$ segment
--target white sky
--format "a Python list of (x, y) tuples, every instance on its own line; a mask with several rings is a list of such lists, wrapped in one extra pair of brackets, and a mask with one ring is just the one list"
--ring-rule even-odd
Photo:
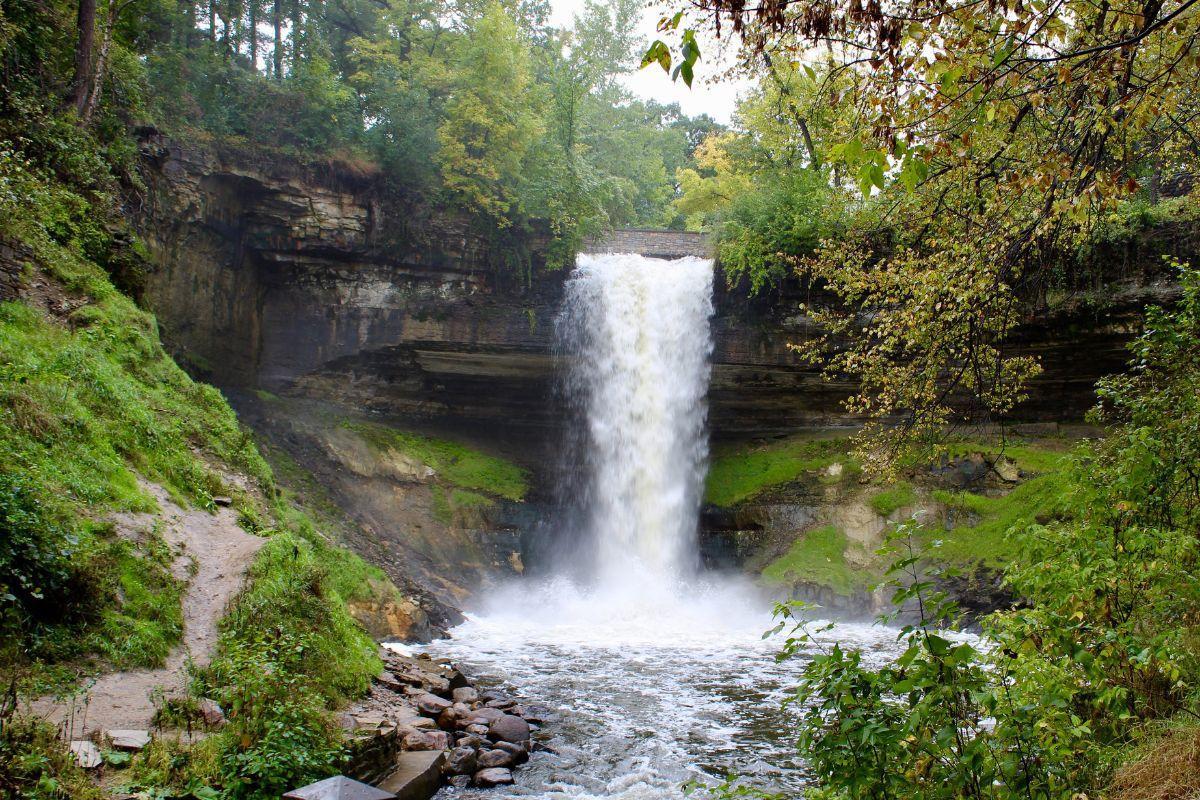
[[(640, 97), (666, 102), (678, 102), (686, 115), (706, 113), (721, 122), (728, 123), (734, 110), (738, 95), (749, 87), (749, 82), (728, 80), (718, 82), (713, 80), (728, 67), (728, 61), (721, 58), (720, 48), (729, 40), (725, 39), (720, 43), (711, 34), (700, 37), (701, 59), (696, 68), (696, 77), (690, 90), (681, 80), (672, 82), (668, 73), (654, 64), (627, 77), (623, 82), (629, 90)], [(657, 22), (671, 6), (663, 3), (652, 3), (643, 13), (637, 31), (646, 47), (659, 36), (656, 31)], [(575, 15), (583, 6), (583, 0), (551, 0), (551, 22), (562, 27), (569, 27)]]

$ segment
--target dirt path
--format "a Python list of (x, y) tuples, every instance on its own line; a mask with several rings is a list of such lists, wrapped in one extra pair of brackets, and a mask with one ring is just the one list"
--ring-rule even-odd
[[(180, 554), (173, 568), (176, 576), (189, 581), (183, 600), (184, 628), (182, 642), (169, 656), (164, 667), (111, 673), (100, 676), (84, 697), (78, 698), (72, 703), (43, 698), (33, 703), (33, 711), (62, 726), (71, 739), (83, 738), (95, 731), (110, 729), (149, 729), (155, 709), (152, 698), (158, 688), (168, 696), (184, 692), (189, 660), (200, 667), (208, 664), (218, 639), (218, 623), (242, 583), (243, 577), (264, 539), (246, 533), (237, 524), (237, 512), (225, 507), (213, 515), (201, 510), (185, 510), (171, 501), (165, 490), (155, 484), (142, 485), (158, 502), (161, 514), (122, 514), (113, 518), (120, 536), (139, 540), (159, 520), (164, 540)], [(197, 568), (189, 580), (192, 562)]]

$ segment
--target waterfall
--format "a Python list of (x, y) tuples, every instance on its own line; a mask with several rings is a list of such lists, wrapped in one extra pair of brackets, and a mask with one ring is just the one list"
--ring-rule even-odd
[(706, 405), (712, 345), (708, 322), (712, 313), (712, 261), (698, 258), (663, 260), (628, 254), (581, 255), (566, 287), (566, 296), (556, 331), (560, 349), (570, 361), (565, 385), (569, 401), (576, 406), (582, 431), (577, 452), (576, 518), (594, 555), (593, 580), (606, 589), (678, 583), (699, 567), (695, 539), (707, 460)]

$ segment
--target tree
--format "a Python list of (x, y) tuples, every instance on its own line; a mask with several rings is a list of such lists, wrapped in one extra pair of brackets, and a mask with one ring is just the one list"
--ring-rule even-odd
[(77, 40), (74, 51), (74, 70), (68, 104), (81, 117), (86, 107), (88, 93), (91, 83), (96, 23), (96, 0), (79, 0), (77, 12)]
[[(838, 292), (843, 307), (818, 315), (831, 334), (805, 354), (861, 381), (850, 409), (890, 423), (882, 460), (913, 435), (934, 437), (953, 418), (985, 421), (1009, 414), (1023, 396), (1023, 386), (1039, 370), (1035, 361), (1012, 355), (1005, 341), (1030, 312), (1074, 285), (1059, 267), (1117, 202), (1141, 190), (1141, 179), (1167, 166), (1195, 167), (1200, 113), (1193, 88), (1200, 79), (1200, 17), (1192, 0), (953, 3), (948, 0), (904, 0), (897, 4), (772, 0), (751, 6), (729, 0), (700, 0), (696, 7), (709, 25), (730, 26), (743, 36), (746, 64), (765, 64), (770, 82), (784, 75), (782, 64), (809, 60), (803, 69), (826, 105), (845, 120), (824, 138), (814, 131), (808, 160), (830, 165), (832, 181), (852, 181), (869, 204), (854, 233), (803, 262), (804, 273)], [(669, 67), (673, 56), (661, 41), (648, 56)], [(809, 116), (792, 114), (800, 133)], [(695, 63), (694, 47), (683, 52), (684, 63)]]
[(540, 132), (540, 122), (532, 91), (529, 52), (514, 21), (500, 4), (493, 1), (453, 52), (453, 70), (445, 118), (436, 132), (440, 148), (437, 158), (446, 188), (468, 207), (489, 215), (502, 227), (511, 223), (511, 214), (516, 213), (525, 154)]

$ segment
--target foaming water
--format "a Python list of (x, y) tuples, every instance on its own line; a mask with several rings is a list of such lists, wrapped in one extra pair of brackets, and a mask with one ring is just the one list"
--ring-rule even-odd
[[(782, 706), (806, 655), (781, 664), (774, 658), (782, 642), (762, 636), (772, 625), (769, 603), (748, 580), (700, 574), (695, 537), (707, 458), (706, 403), (709, 375), (712, 263), (703, 259), (660, 260), (612, 254), (581, 257), (568, 285), (557, 332), (561, 352), (571, 360), (566, 389), (579, 414), (582, 430), (570, 459), (583, 466), (575, 483), (559, 488), (566, 501), (555, 538), (572, 545), (565, 553), (579, 582), (563, 578), (529, 580), (493, 590), (448, 638), (427, 648), (464, 666), (481, 684), (499, 686), (525, 702), (549, 707), (553, 715), (537, 739), (553, 751), (537, 754), (506, 793), (537, 798), (640, 800), (683, 797), (682, 785), (689, 780), (712, 782), (736, 771), (767, 790), (794, 791), (806, 783), (803, 767), (795, 759), (793, 713)], [(837, 640), (865, 650), (868, 663), (898, 651), (894, 630), (848, 624), (837, 629)]]
[[(540, 753), (517, 773), (517, 784), (505, 794), (547, 799), (675, 800), (684, 796), (682, 785), (692, 780), (713, 783), (734, 772), (771, 791), (796, 792), (808, 779), (794, 751), (795, 711), (782, 706), (809, 652), (782, 663), (774, 658), (783, 641), (762, 635), (773, 623), (766, 605), (752, 586), (738, 581), (711, 579), (685, 587), (659, 586), (650, 604), (561, 581), (509, 586), (495, 593), (446, 639), (427, 646), (430, 652), (462, 664), (481, 684), (498, 686), (523, 702), (547, 707), (553, 714), (536, 738), (554, 751)], [(899, 652), (894, 628), (843, 623), (821, 638), (864, 650), (866, 663), (879, 663)]]

